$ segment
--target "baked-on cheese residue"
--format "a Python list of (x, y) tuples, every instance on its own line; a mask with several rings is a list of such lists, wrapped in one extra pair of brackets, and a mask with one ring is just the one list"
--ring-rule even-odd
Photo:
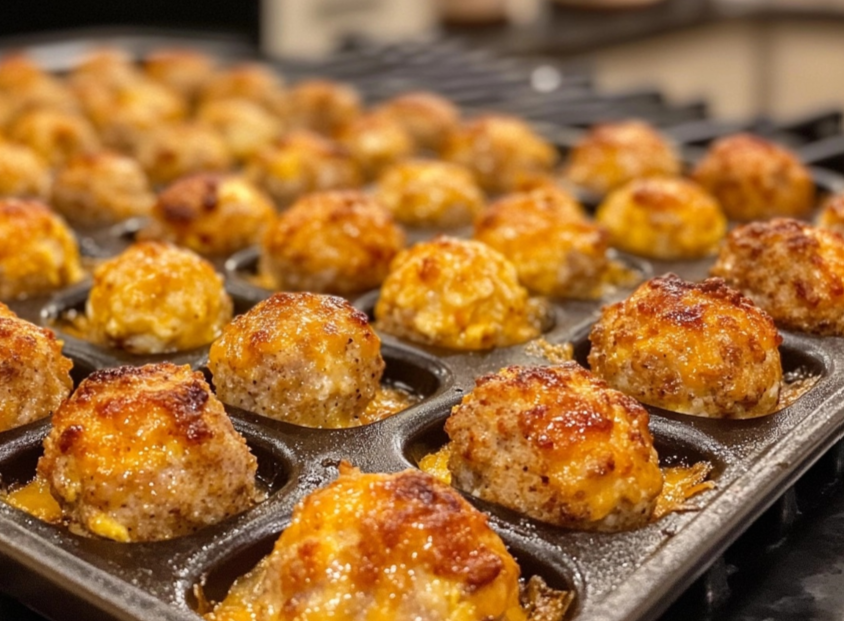
[(63, 515), (61, 507), (51, 494), (48, 483), (44, 478), (36, 476), (30, 483), (16, 488), (1, 496), (6, 503), (48, 523), (56, 524), (62, 521)]
[[(708, 490), (715, 488), (715, 483), (707, 479), (713, 467), (709, 462), (702, 461), (689, 466), (681, 466), (661, 467), (664, 482), (662, 490), (658, 498), (656, 507), (650, 521), (657, 521), (669, 513), (694, 510), (698, 508), (687, 503), (690, 499)], [(438, 451), (424, 456), (419, 463), (419, 468), (446, 484), (451, 484), (451, 473), (448, 468), (448, 463), (451, 451), (451, 445), (447, 444)]]

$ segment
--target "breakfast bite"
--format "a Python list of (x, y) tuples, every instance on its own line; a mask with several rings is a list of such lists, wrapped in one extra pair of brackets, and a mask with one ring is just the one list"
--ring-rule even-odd
[(414, 141), (416, 151), (426, 150), (435, 153), (441, 149), (447, 138), (460, 124), (460, 111), (451, 101), (435, 93), (422, 91), (411, 91), (389, 99), (378, 107), (377, 113), (386, 115), (399, 122)]
[(636, 179), (610, 193), (602, 202), (596, 214), (596, 221), (605, 227), (609, 233), (611, 246), (644, 257), (665, 260), (685, 260), (702, 258), (716, 252), (719, 243), (726, 233), (727, 221), (716, 200), (695, 183), (678, 177), (654, 177)]
[(485, 201), (483, 194), (470, 170), (462, 166), (446, 162), (431, 160), (412, 159), (396, 163), (386, 169), (378, 180), (375, 192), (376, 198), (391, 211), (398, 221), (409, 226), (451, 228), (468, 224), (483, 210)]
[(655, 129), (643, 121), (629, 120), (596, 125), (574, 146), (563, 170), (563, 176), (572, 183), (601, 196), (635, 179), (658, 176), (677, 176), (681, 171), (681, 162), (675, 148)]
[(212, 128), (196, 122), (185, 122), (151, 129), (138, 141), (135, 151), (137, 159), (143, 167), (152, 183), (158, 185), (170, 183), (184, 176), (192, 174), (224, 171), (232, 167), (232, 159), (228, 147), (222, 137)]
[(414, 146), (411, 138), (402, 125), (390, 117), (373, 113), (358, 117), (342, 128), (337, 135), (338, 142), (346, 147), (367, 180), (375, 180), (388, 166), (412, 155), (414, 151)]
[(155, 200), (155, 196), (144, 171), (135, 159), (113, 152), (104, 151), (93, 154), (76, 156), (56, 171), (52, 188), (51, 205), (73, 224), (92, 227), (115, 224), (132, 217), (148, 215)]
[(233, 304), (224, 287), (222, 278), (208, 262), (192, 252), (163, 243), (147, 241), (134, 244), (121, 254), (103, 263), (95, 269), (86, 308), (88, 338), (98, 344), (122, 349), (135, 354), (154, 354), (189, 350), (212, 342), (232, 316)]
[(791, 219), (777, 218), (766, 222), (753, 222), (734, 229), (728, 236), (711, 271), (712, 275), (721, 277), (731, 286), (741, 291), (767, 312), (782, 328), (826, 335), (844, 336), (844, 315), (841, 311), (844, 300), (844, 238), (836, 232)]
[(10, 198), (0, 200), (0, 300), (9, 300), (50, 293), (81, 280), (84, 274), (81, 266), (78, 245), (74, 236), (63, 220), (40, 201)]
[(0, 399), (0, 431), (4, 431), (51, 415), (70, 394), (73, 384), (70, 374), (74, 362), (62, 355), (62, 344), (49, 329), (39, 327), (18, 317), (4, 304), (0, 302), (0, 375), (3, 379), (3, 393)]
[(294, 128), (312, 131), (330, 137), (336, 136), (342, 128), (350, 124), (362, 114), (363, 108), (360, 95), (352, 85), (321, 79), (313, 79), (300, 82), (289, 90), (289, 121)]
[(627, 300), (604, 307), (590, 334), (591, 350), (587, 359), (592, 371), (611, 386), (647, 404), (691, 415), (716, 418), (752, 418), (773, 413), (778, 409), (783, 373), (778, 347), (782, 340), (770, 315), (719, 278), (711, 278), (699, 283), (688, 282), (672, 273), (646, 281)]
[(480, 214), (475, 223), (473, 238), (502, 253), (516, 268), (520, 281), (534, 293), (563, 298), (593, 299), (602, 295), (607, 285), (606, 278), (610, 268), (608, 235), (603, 227), (587, 220), (580, 205), (564, 191), (554, 188), (544, 188), (527, 192), (510, 194), (496, 201)]
[[(343, 462), (338, 480), (310, 494), (295, 507), (291, 523), (278, 539), (271, 554), (233, 586), (224, 600), (204, 617), (209, 621), (235, 621), (246, 618), (261, 621), (320, 621), (330, 618), (339, 621), (366, 619), (462, 621), (528, 621), (520, 601), (519, 567), (498, 535), (488, 525), (487, 518), (452, 489), (421, 472), (410, 470), (393, 474), (365, 474)], [(547, 621), (561, 621), (568, 597), (544, 606)]]
[(465, 166), (475, 174), (483, 189), (490, 194), (504, 193), (516, 190), (522, 175), (549, 173), (556, 162), (558, 157), (555, 148), (541, 137), (526, 123), (518, 117), (502, 115), (486, 115), (467, 122), (450, 133), (444, 143), (440, 154), (443, 159)]
[(244, 178), (232, 174), (214, 173), (202, 173), (181, 178), (164, 189), (152, 206), (149, 224), (139, 235), (144, 238), (170, 242), (190, 249), (202, 255), (223, 257), (256, 243), (265, 228), (275, 215), (274, 204), (266, 195)]
[(280, 208), (285, 208), (298, 198), (308, 193), (328, 190), (358, 188), (364, 181), (357, 164), (347, 149), (335, 142), (308, 131), (292, 132), (256, 153), (247, 163), (245, 171), (248, 178), (267, 192)]
[(258, 463), (200, 373), (191, 371), (189, 367), (163, 363), (138, 367), (119, 367), (97, 371), (90, 375), (55, 412), (37, 469), (38, 476), (47, 481), (53, 496), (60, 504), (71, 527), (86, 533), (121, 542), (157, 541), (189, 534), (249, 508), (262, 497), (254, 482)]
[(519, 511), (536, 519), (567, 528), (603, 531), (617, 531), (641, 527), (649, 522), (663, 486), (663, 477), (648, 425), (648, 412), (632, 398), (612, 388), (576, 363), (568, 362), (553, 367), (508, 367), (477, 379), (475, 388), (454, 407), (445, 427), (451, 441), (448, 465), (454, 486), (482, 499)]
[(760, 137), (747, 134), (736, 134), (715, 141), (693, 171), (692, 177), (718, 200), (729, 219), (743, 222), (780, 216), (799, 217), (807, 215), (815, 206), (815, 185), (810, 173), (790, 151)]
[(519, 284), (517, 270), (503, 255), (480, 242), (441, 236), (431, 241), (417, 244), (396, 257), (384, 282), (375, 309), (376, 325), (386, 332), (401, 338), (428, 345), (460, 350), (479, 350), (520, 344), (540, 335), (547, 312), (545, 302), (530, 298), (526, 289)]
[(380, 339), (369, 324), (366, 316), (341, 298), (307, 293), (276, 293), (230, 323), (211, 347), (208, 364), (213, 376), (217, 394), (225, 403), (272, 418), (303, 426), (321, 428), (345, 428), (371, 423), (396, 412), (378, 409), (379, 403), (373, 403), (381, 387), (380, 382), (385, 366), (380, 350)]
[(404, 246), (405, 236), (388, 211), (376, 200), (357, 190), (314, 193), (304, 196), (267, 226), (260, 245), (259, 273), (271, 288), (348, 295), (360, 293), (379, 286), (387, 275), (392, 260)]
[(49, 194), (51, 182), (50, 169), (48, 163), (29, 147), (5, 141), (0, 141), (0, 198), (10, 197), (25, 198), (46, 198)]

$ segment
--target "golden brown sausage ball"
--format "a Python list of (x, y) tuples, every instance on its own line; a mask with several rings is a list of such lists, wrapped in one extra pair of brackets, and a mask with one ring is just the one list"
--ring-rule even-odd
[(818, 217), (817, 222), (818, 226), (834, 231), (840, 234), (844, 235), (844, 193), (840, 193), (830, 197), (824, 202), (823, 207)]
[(573, 361), (550, 367), (509, 367), (477, 379), (475, 389), (454, 407), (445, 427), (451, 441), (451, 454), (448, 465), (455, 486), (473, 495), (555, 525), (585, 530), (616, 531), (639, 527), (649, 522), (664, 482), (649, 428), (647, 411), (633, 399), (612, 388)]
[(246, 169), (247, 176), (271, 195), (279, 207), (287, 207), (298, 198), (309, 193), (327, 190), (355, 188), (360, 186), (363, 180), (357, 165), (348, 150), (336, 143), (311, 132), (298, 131), (290, 134), (268, 147), (258, 152), (248, 163)]
[(782, 379), (782, 369), (778, 347), (782, 340), (770, 316), (742, 294), (730, 288), (721, 279), (712, 278), (699, 283), (687, 282), (675, 275), (670, 274), (645, 282), (627, 300), (604, 307), (590, 335), (592, 347), (588, 360), (594, 373), (615, 388), (647, 404), (691, 415), (719, 418), (751, 418), (772, 413), (777, 409)]
[(215, 130), (226, 144), (232, 156), (239, 161), (248, 159), (269, 145), (281, 135), (283, 128), (282, 121), (259, 105), (244, 99), (225, 99), (206, 102), (197, 110), (197, 120)]
[(200, 100), (204, 103), (209, 101), (227, 99), (246, 99), (262, 106), (272, 113), (286, 116), (289, 112), (289, 100), (282, 77), (269, 67), (258, 63), (243, 63), (217, 72), (205, 81), (200, 93)]
[(360, 417), (378, 390), (385, 365), (380, 352), (380, 340), (369, 324), (366, 316), (341, 298), (307, 293), (277, 293), (233, 321), (211, 347), (209, 361), (217, 395), (226, 403), (276, 419), (308, 427), (327, 428), (353, 427), (362, 424)]
[(336, 191), (306, 195), (268, 226), (261, 243), (260, 271), (274, 282), (275, 288), (292, 290), (342, 294), (359, 293), (379, 286), (386, 276), (392, 260), (404, 246), (405, 236), (388, 211), (374, 199), (358, 191)]
[(180, 121), (185, 117), (187, 109), (183, 99), (167, 88), (149, 79), (139, 78), (110, 85), (86, 79), (76, 86), (76, 92), (86, 113), (99, 132), (101, 140), (106, 146), (125, 152), (133, 152), (144, 135), (151, 130)]
[(479, 216), (475, 224), (474, 238), (501, 253), (515, 266), (521, 282), (532, 291), (544, 295), (559, 297), (589, 299), (603, 295), (605, 276), (610, 265), (607, 253), (609, 246), (609, 237), (602, 227), (586, 220), (578, 203), (563, 190), (547, 188), (507, 196), (494, 203)]
[(844, 238), (834, 232), (790, 219), (775, 219), (767, 222), (755, 222), (739, 227), (729, 234), (711, 271), (712, 275), (724, 278), (729, 285), (741, 291), (769, 313), (780, 326), (784, 328), (826, 335), (844, 336)]
[(177, 181), (161, 192), (152, 210), (151, 222), (143, 236), (171, 242), (207, 256), (226, 256), (257, 242), (262, 231), (274, 216), (275, 210), (271, 200), (245, 179), (234, 175), (208, 173), (186, 177)]
[(732, 220), (745, 221), (783, 216), (799, 217), (808, 214), (815, 205), (815, 187), (809, 172), (790, 151), (761, 138), (747, 134), (738, 134), (715, 141), (693, 172), (693, 178), (718, 200), (727, 216)]
[(317, 132), (329, 136), (334, 136), (345, 126), (354, 121), (362, 112), (361, 96), (353, 86), (328, 80), (315, 79), (298, 83), (290, 92), (290, 120), (294, 127)]
[(48, 293), (77, 282), (83, 278), (78, 246), (75, 238), (63, 220), (40, 201), (9, 198), (0, 201), (0, 299), (7, 300)]
[(211, 128), (198, 123), (187, 122), (153, 129), (140, 138), (136, 151), (138, 161), (143, 167), (152, 183), (156, 185), (166, 184), (186, 175), (203, 172), (224, 171), (231, 167), (232, 162), (229, 151), (223, 139)]
[(45, 198), (49, 193), (51, 179), (49, 166), (45, 160), (29, 147), (8, 142), (0, 141), (0, 197), (32, 197)]
[(148, 214), (155, 199), (146, 175), (136, 160), (116, 153), (100, 152), (92, 155), (83, 155), (73, 158), (57, 171), (52, 190), (52, 206), (70, 221), (81, 226), (97, 226), (114, 224), (135, 216), (144, 216)]
[(72, 93), (57, 79), (44, 71), (28, 57), (22, 54), (13, 54), (0, 59), (0, 92), (8, 95), (15, 114), (38, 108), (47, 108), (68, 111), (74, 111), (78, 109), (78, 103)]
[(487, 518), (452, 489), (420, 471), (406, 471), (395, 474), (364, 474), (342, 463), (339, 480), (305, 498), (294, 510), (292, 521), (276, 542), (273, 552), (231, 590), (227, 599), (205, 618), (211, 621), (237, 621), (245, 618), (260, 621), (357, 621), (363, 619), (462, 621), (524, 621), (526, 617), (519, 604), (519, 568), (496, 533), (488, 525)]
[(192, 252), (158, 242), (141, 242), (133, 245), (120, 255), (101, 264), (94, 272), (94, 281), (87, 301), (87, 314), (94, 340), (138, 354), (153, 354), (187, 350), (208, 344), (220, 335), (223, 327), (231, 319), (233, 304), (223, 285), (223, 280), (210, 264)]
[(696, 259), (704, 257), (715, 252), (727, 229), (727, 221), (716, 200), (696, 183), (681, 178), (656, 177), (637, 179), (613, 191), (601, 204), (596, 214), (596, 220), (609, 231), (611, 243), (614, 247), (645, 257), (667, 260)]
[(675, 176), (681, 173), (681, 165), (678, 154), (671, 143), (646, 122), (631, 120), (602, 124), (593, 127), (571, 151), (563, 173), (568, 180), (599, 195), (603, 195), (631, 181), (642, 177)]
[(399, 222), (412, 226), (449, 228), (469, 224), (484, 207), (484, 195), (471, 172), (465, 167), (447, 162), (428, 160), (407, 160), (391, 165), (379, 178), (376, 190), (376, 198), (390, 210)]
[(390, 267), (390, 272), (383, 284), (375, 312), (378, 327), (393, 335), (424, 344), (462, 350), (479, 350), (522, 343), (539, 335), (545, 308), (535, 300), (530, 299), (527, 291), (519, 284), (516, 269), (504, 256), (482, 243), (442, 236), (429, 242), (421, 243), (399, 254)]
[(72, 70), (69, 77), (72, 82), (78, 82), (90, 80), (105, 84), (116, 84), (137, 79), (140, 74), (131, 56), (125, 51), (119, 48), (103, 47), (89, 51), (83, 58)]
[(409, 135), (400, 124), (383, 115), (372, 114), (359, 117), (343, 128), (338, 135), (339, 142), (347, 147), (367, 180), (374, 180), (387, 166), (412, 155), (414, 148), (413, 143)]
[(156, 541), (188, 534), (250, 508), (259, 498), (255, 485), (257, 461), (200, 374), (168, 362), (140, 367), (127, 366), (97, 371), (87, 378), (53, 416), (51, 432), (44, 442), (44, 454), (38, 464), (38, 473), (48, 481), (52, 492), (73, 524), (94, 535), (123, 542)]
[(8, 136), (11, 140), (30, 147), (53, 166), (59, 166), (75, 155), (93, 152), (99, 148), (99, 139), (95, 130), (88, 120), (80, 115), (59, 110), (36, 109), (19, 116), (9, 127)]
[(216, 68), (216, 62), (209, 56), (193, 49), (159, 49), (146, 56), (143, 62), (143, 70), (148, 77), (161, 83), (190, 101), (196, 96), (204, 82), (210, 78)]
[(71, 392), (73, 384), (70, 374), (73, 362), (62, 355), (62, 344), (51, 331), (18, 318), (4, 304), (0, 303), (0, 377), (4, 378), (0, 394), (0, 431), (4, 431), (47, 416), (51, 415)]
[(450, 134), (443, 148), (442, 155), (444, 159), (466, 166), (474, 172), (485, 191), (492, 193), (505, 193), (514, 190), (521, 176), (526, 174), (550, 172), (557, 159), (556, 150), (519, 118), (501, 115), (487, 115), (465, 124)]
[(457, 107), (447, 99), (434, 93), (420, 91), (403, 94), (388, 101), (378, 108), (378, 113), (387, 115), (400, 123), (413, 140), (417, 150), (421, 149), (439, 152), (444, 144), (449, 134), (457, 129), (460, 119), (460, 113)]

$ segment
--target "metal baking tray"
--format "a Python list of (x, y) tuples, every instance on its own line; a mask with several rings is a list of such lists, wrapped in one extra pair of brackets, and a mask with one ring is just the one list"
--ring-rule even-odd
[[(424, 397), (419, 404), (391, 418), (363, 427), (344, 430), (314, 430), (270, 420), (235, 408), (226, 408), (259, 460), (259, 477), (270, 493), (268, 499), (252, 509), (189, 536), (163, 542), (126, 544), (78, 536), (0, 503), (0, 587), (35, 610), (55, 620), (196, 621), (196, 586), (201, 584), (210, 599), (221, 599), (231, 582), (266, 554), (289, 520), (294, 504), (308, 493), (336, 478), (338, 463), (344, 458), (365, 471), (391, 472), (415, 466), (420, 458), (445, 443), (443, 426), (452, 406), (471, 390), (477, 377), (510, 364), (548, 364), (523, 345), (483, 352), (463, 353), (415, 346), (382, 334), (387, 379), (405, 384)], [(693, 500), (698, 511), (672, 514), (640, 530), (609, 534), (565, 531), (475, 499), (468, 499), (485, 513), (514, 553), (526, 576), (541, 574), (552, 587), (571, 589), (576, 596), (568, 618), (610, 621), (655, 619), (820, 457), (844, 436), (844, 340), (785, 333), (781, 351), (786, 372), (807, 371), (819, 377), (817, 384), (791, 406), (765, 418), (740, 421), (702, 419), (650, 408), (651, 426), (661, 461), (667, 464), (709, 460), (716, 487)], [(0, 481), (4, 486), (31, 479), (50, 421), (41, 421), (0, 434)], [(585, 363), (588, 331), (601, 304), (624, 298), (632, 289), (621, 289), (606, 299), (594, 302), (553, 301), (554, 323), (544, 336), (550, 343), (574, 342), (576, 359)], [(94, 369), (124, 363), (134, 358), (67, 338), (66, 353), (75, 360), (77, 382)], [(49, 298), (33, 299), (14, 305), (22, 316), (44, 324), (62, 308), (81, 304), (87, 292), (84, 285)], [(644, 277), (672, 271), (692, 279), (703, 277), (712, 261), (658, 262), (620, 255), (622, 260), (638, 268)], [(247, 281), (228, 284), (244, 309), (268, 293), (250, 289)], [(844, 179), (829, 171), (813, 170), (820, 191), (844, 191)], [(104, 234), (97, 246), (105, 255), (125, 244), (125, 232), (112, 229), (113, 248)], [(378, 292), (355, 299), (356, 306), (370, 312)], [(192, 351), (190, 363), (202, 369), (203, 353)]]

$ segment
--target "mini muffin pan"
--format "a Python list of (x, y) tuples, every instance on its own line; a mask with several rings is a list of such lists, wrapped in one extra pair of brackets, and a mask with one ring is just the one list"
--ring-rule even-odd
[[(511, 364), (549, 364), (528, 344), (481, 352), (459, 352), (419, 346), (382, 334), (382, 349), (386, 362), (385, 382), (405, 387), (420, 397), (418, 404), (390, 418), (362, 427), (340, 430), (306, 429), (227, 406), (235, 425), (259, 460), (259, 478), (268, 498), (250, 510), (188, 536), (162, 542), (126, 544), (80, 536), (0, 503), (0, 572), (3, 590), (54, 620), (196, 621), (200, 590), (208, 600), (220, 600), (236, 577), (248, 571), (266, 553), (289, 522), (294, 505), (306, 495), (336, 478), (341, 459), (369, 472), (393, 472), (415, 467), (421, 458), (445, 445), (444, 424), (452, 407), (473, 388), (476, 378)], [(693, 498), (694, 512), (674, 513), (641, 529), (618, 534), (565, 531), (471, 497), (469, 501), (487, 515), (520, 564), (524, 576), (540, 575), (553, 587), (572, 591), (575, 598), (566, 618), (591, 621), (654, 620), (701, 575), (704, 601), (716, 605), (723, 592), (723, 551), (775, 502), (776, 525), (767, 544), (782, 536), (794, 517), (793, 483), (822, 456), (834, 462), (834, 477), (844, 473), (841, 445), (829, 452), (844, 435), (844, 340), (784, 332), (781, 353), (787, 378), (817, 377), (815, 384), (795, 402), (767, 418), (734, 421), (697, 418), (649, 407), (652, 433), (663, 465), (710, 462), (716, 488)], [(573, 343), (575, 358), (584, 365), (589, 348), (588, 333), (602, 304), (625, 298), (633, 288), (622, 288), (595, 302), (552, 301), (553, 319), (543, 337), (551, 344)], [(0, 482), (4, 487), (26, 482), (32, 477), (50, 421), (40, 421), (0, 434)], [(76, 383), (97, 368), (153, 361), (150, 357), (126, 355), (64, 335), (65, 353), (74, 359)], [(82, 310), (89, 286), (84, 283), (48, 299), (34, 298), (11, 305), (21, 316), (46, 325), (68, 310)], [(255, 268), (254, 249), (228, 262), (228, 286), (241, 312), (269, 294), (233, 273)], [(704, 276), (713, 261), (660, 262), (618, 255), (645, 277), (670, 271), (695, 280)], [(99, 236), (93, 254), (102, 259), (125, 245), (126, 230), (117, 228)], [(820, 169), (813, 174), (823, 192), (844, 190), (844, 178)], [(204, 370), (206, 349), (170, 358)], [(354, 300), (356, 307), (371, 313), (377, 291)]]

